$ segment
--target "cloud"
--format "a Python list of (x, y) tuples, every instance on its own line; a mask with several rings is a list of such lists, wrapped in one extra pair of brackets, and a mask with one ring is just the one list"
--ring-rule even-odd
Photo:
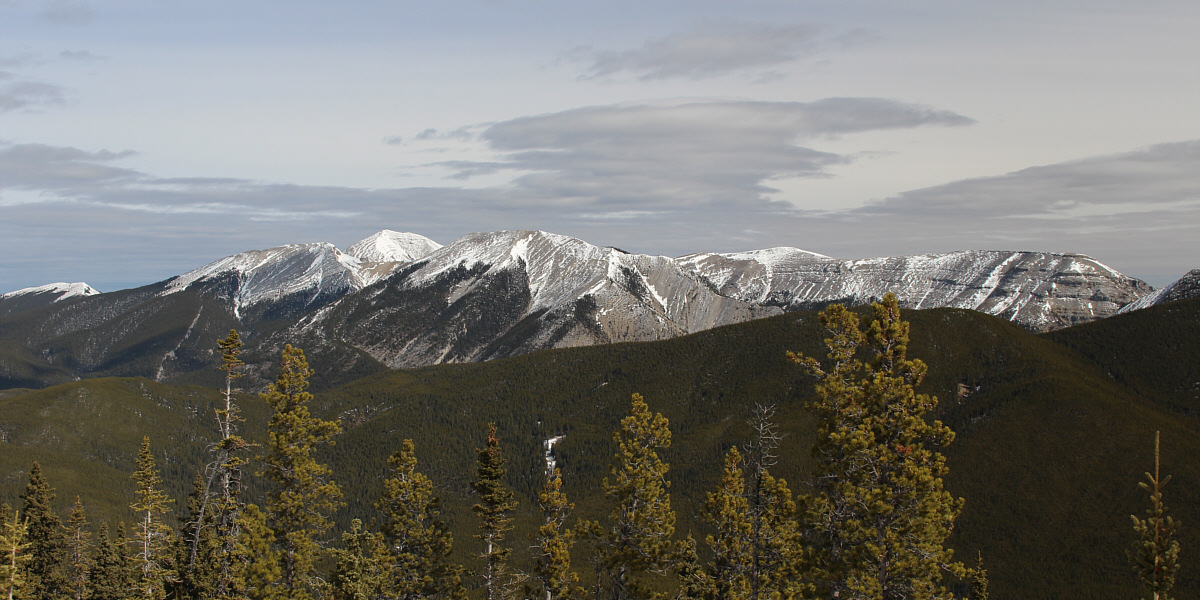
[(890, 100), (873, 98), (834, 98), (810, 102), (703, 101), (597, 106), (523, 118), (492, 124), (479, 137), (499, 158), (493, 162), (452, 161), (441, 164), (461, 178), (507, 170), (520, 173), (513, 182), (519, 197), (549, 199), (585, 206), (603, 205), (615, 211), (627, 210), (630, 205), (693, 206), (716, 202), (758, 205), (771, 190), (766, 183), (780, 177), (824, 177), (830, 166), (847, 163), (853, 158), (810, 147), (814, 141), (860, 132), (931, 125), (950, 126), (970, 124), (972, 120), (952, 112)]
[(70, 25), (81, 25), (91, 23), (95, 18), (95, 11), (87, 4), (71, 0), (52, 0), (39, 14), (40, 18), (55, 24)]
[(85, 62), (94, 62), (102, 59), (102, 57), (85, 50), (64, 50), (59, 53), (57, 57), (66, 60)]
[(816, 52), (818, 29), (806, 24), (778, 25), (722, 20), (703, 24), (686, 31), (647, 41), (640, 48), (620, 51), (604, 50), (582, 47), (568, 53), (567, 58), (574, 61), (588, 63), (582, 78), (591, 79), (629, 73), (643, 80), (658, 80), (674, 78), (702, 79), (785, 64)]

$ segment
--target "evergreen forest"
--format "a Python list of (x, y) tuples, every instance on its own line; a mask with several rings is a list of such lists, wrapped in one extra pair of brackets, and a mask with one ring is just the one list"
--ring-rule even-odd
[(1165, 598), (1200, 596), (1196, 562), (1200, 467), (1200, 300), (1184, 300), (1039, 336), (981, 313), (950, 309), (900, 311), (891, 295), (871, 306), (793, 313), (665, 341), (546, 351), (497, 361), (382, 372), (331, 387), (318, 381), (301, 348), (282, 347), (270, 386), (243, 390), (239, 332), (214, 341), (218, 386), (168, 385), (136, 378), (96, 378), (39, 389), (0, 389), (0, 588), (10, 599), (401, 598), (585, 600), (851, 598)]

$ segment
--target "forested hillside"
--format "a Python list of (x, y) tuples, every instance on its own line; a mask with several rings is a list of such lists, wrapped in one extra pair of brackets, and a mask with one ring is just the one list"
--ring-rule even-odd
[[(1182, 522), (1183, 566), (1177, 588), (1180, 596), (1200, 594), (1200, 582), (1189, 558), (1200, 545), (1192, 525), (1200, 522), (1200, 501), (1186, 492), (1200, 487), (1200, 469), (1196, 387), (1200, 304), (1181, 301), (1038, 337), (1008, 322), (965, 310), (905, 311), (913, 329), (909, 355), (930, 365), (922, 391), (941, 398), (935, 415), (958, 434), (948, 449), (947, 491), (966, 500), (948, 544), (970, 566), (981, 552), (996, 597), (1049, 598), (1069, 597), (1122, 598), (1138, 593), (1137, 580), (1124, 555), (1133, 535), (1128, 516), (1145, 510), (1146, 494), (1136, 484), (1153, 467), (1153, 432), (1162, 431), (1164, 472), (1174, 476), (1165, 493), (1173, 514)], [(374, 519), (389, 456), (412, 438), (421, 469), (434, 483), (455, 542), (455, 557), (478, 570), (474, 515), (475, 450), (486, 445), (488, 423), (494, 423), (508, 460), (505, 482), (515, 490), (514, 565), (531, 564), (527, 540), (537, 531), (536, 496), (545, 478), (544, 440), (565, 435), (554, 448), (566, 495), (576, 504), (570, 519), (599, 519), (608, 513), (600, 487), (617, 448), (612, 437), (636, 392), (668, 419), (674, 443), (663, 451), (679, 533), (702, 539), (709, 529), (700, 516), (706, 493), (717, 487), (727, 450), (753, 440), (749, 422), (756, 404), (774, 405), (782, 437), (776, 473), (798, 494), (808, 491), (816, 420), (804, 405), (813, 398), (813, 380), (787, 358), (788, 350), (823, 357), (822, 333), (814, 313), (797, 313), (735, 325), (667, 341), (548, 351), (497, 361), (386, 372), (318, 393), (312, 403), (315, 415), (341, 421), (343, 432), (317, 458), (329, 465), (348, 505), (335, 514), (336, 530), (349, 530), (351, 518)], [(138, 379), (103, 379), (77, 382), (34, 391), (10, 390), (0, 394), (0, 500), (16, 506), (34, 460), (57, 491), (56, 509), (65, 516), (76, 495), (81, 496), (92, 522), (132, 520), (134, 462), (143, 434), (148, 436), (178, 514), (196, 473), (209, 458), (205, 447), (218, 439), (213, 413), (221, 394), (206, 388), (169, 387)], [(252, 442), (264, 444), (268, 408), (252, 393), (237, 396), (245, 412), (244, 435)], [(261, 503), (264, 484), (248, 475), (245, 499)]]

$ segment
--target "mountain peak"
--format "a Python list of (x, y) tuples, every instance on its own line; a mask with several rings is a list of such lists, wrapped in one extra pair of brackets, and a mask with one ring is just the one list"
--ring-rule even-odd
[(85, 283), (81, 282), (69, 283), (57, 282), (45, 285), (25, 288), (6, 293), (0, 295), (0, 299), (12, 299), (20, 296), (44, 294), (58, 295), (53, 301), (59, 301), (78, 296), (87, 296), (96, 295), (102, 293)]
[(409, 262), (421, 259), (442, 247), (441, 245), (428, 238), (414, 233), (393, 231), (388, 229), (384, 229), (348, 247), (345, 253), (368, 262)]

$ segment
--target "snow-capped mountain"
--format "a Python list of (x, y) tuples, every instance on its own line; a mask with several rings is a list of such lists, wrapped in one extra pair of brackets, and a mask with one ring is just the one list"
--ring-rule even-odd
[(140, 288), (72, 299), (42, 310), (0, 317), (0, 341), (25, 353), (0, 356), (0, 384), (29, 386), (89, 375), (136, 375), (166, 379), (211, 368), (215, 341), (237, 327), (262, 381), (285, 342), (305, 348), (313, 365), (326, 365), (323, 378), (342, 380), (380, 368), (485, 360), (549, 348), (669, 338), (718, 326), (838, 302), (861, 305), (892, 291), (911, 308), (953, 307), (984, 311), (1041, 332), (1105, 317), (1151, 293), (1150, 287), (1082, 255), (1027, 252), (957, 252), (945, 254), (842, 260), (794, 248), (777, 248), (737, 253), (704, 253), (676, 258), (634, 254), (543, 231), (505, 231), (470, 234), (444, 246), (417, 235), (385, 230), (342, 251), (327, 243), (298, 244), (236, 254), (166, 281)]
[(1200, 297), (1200, 268), (1190, 271), (1178, 280), (1167, 286), (1144, 296), (1122, 307), (1119, 312), (1123, 314), (1157, 305), (1191, 298)]
[(410, 262), (425, 257), (443, 246), (426, 237), (411, 233), (393, 231), (385, 229), (348, 247), (345, 253), (367, 262), (383, 263), (392, 262)]
[(299, 244), (245, 252), (219, 260), (169, 280), (162, 294), (167, 295), (188, 289), (200, 291), (228, 302), (235, 317), (241, 319), (243, 311), (264, 305), (263, 316), (269, 318), (295, 316), (316, 309), (328, 302), (359, 290), (387, 277), (404, 264), (422, 257), (441, 246), (419, 235), (384, 230), (353, 245), (345, 253), (329, 243)]
[(892, 291), (904, 306), (912, 308), (952, 307), (976, 310), (1013, 321), (1035, 331), (1046, 331), (1110, 316), (1151, 290), (1145, 283), (1124, 275), (1084, 255), (1029, 252), (974, 251), (854, 260), (839, 260), (792, 248), (778, 248), (760, 251), (728, 254), (695, 254), (679, 258), (680, 263), (712, 283), (721, 294), (753, 303), (795, 310), (837, 302), (863, 305)]
[(40, 307), (52, 304), (73, 298), (97, 295), (101, 293), (83, 282), (69, 283), (59, 282), (40, 286), (25, 288), (6, 293), (0, 295), (0, 317), (13, 313)]
[(601, 248), (573, 238), (536, 230), (469, 234), (405, 268), (381, 285), (348, 297), (302, 321), (287, 334), (345, 341), (392, 367), (481, 360), (545, 348), (662, 339), (782, 312), (776, 307), (762, 307), (721, 295), (669, 258), (628, 254), (612, 248)]

